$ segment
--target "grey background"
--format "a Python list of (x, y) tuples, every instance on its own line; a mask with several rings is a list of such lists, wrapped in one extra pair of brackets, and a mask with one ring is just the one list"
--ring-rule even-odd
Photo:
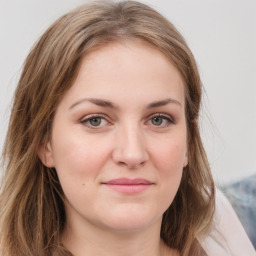
[[(180, 31), (185, 37), (197, 60), (203, 83), (206, 91), (203, 102), (202, 119), (202, 132), (204, 142), (215, 179), (219, 183), (228, 183), (250, 175), (256, 173), (256, 30), (256, 1), (252, 0), (149, 0), (143, 2), (148, 3), (166, 16)], [(86, 2), (81, 0), (18, 0), (14, 1), (0, 0), (0, 143), (0, 151), (2, 147), (7, 128), (12, 96), (25, 58), (33, 44), (45, 29), (58, 17), (76, 6)]]

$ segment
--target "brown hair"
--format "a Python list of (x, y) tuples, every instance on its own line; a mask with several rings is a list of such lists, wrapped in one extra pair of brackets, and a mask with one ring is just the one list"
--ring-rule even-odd
[(2, 182), (0, 201), (0, 251), (6, 256), (47, 256), (56, 254), (69, 255), (61, 245), (60, 237), (65, 223), (65, 210), (63, 200), (63, 193), (55, 170), (47, 168), (42, 164), (37, 154), (38, 146), (49, 138), (52, 120), (56, 109), (63, 96), (71, 86), (78, 72), (82, 57), (88, 52), (109, 42), (138, 38), (147, 42), (155, 47), (171, 60), (182, 75), (185, 82), (186, 116), (188, 135), (188, 166), (184, 168), (182, 180), (176, 196), (173, 202), (164, 214), (161, 230), (161, 237), (168, 246), (175, 248), (185, 256), (198, 255), (199, 245), (196, 239), (209, 229), (214, 211), (214, 185), (206, 155), (200, 137), (198, 123), (198, 115), (200, 108), (202, 87), (195, 60), (184, 39), (171, 23), (153, 9), (144, 4), (133, 1), (125, 1), (117, 3), (109, 1), (99, 1), (84, 5), (65, 15), (59, 19), (44, 33), (28, 55), (15, 93), (8, 131), (3, 152), (3, 160), (5, 171)]

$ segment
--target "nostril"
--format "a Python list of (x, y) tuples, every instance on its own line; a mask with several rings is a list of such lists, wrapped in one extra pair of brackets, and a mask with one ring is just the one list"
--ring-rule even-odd
[(125, 161), (114, 161), (120, 166), (122, 166), (132, 170), (135, 169), (137, 169), (143, 167), (146, 163), (146, 161), (135, 161), (127, 160)]
[(128, 168), (131, 169), (137, 169), (143, 167), (145, 164), (145, 162), (140, 162), (142, 163), (138, 163), (133, 165), (129, 165)]

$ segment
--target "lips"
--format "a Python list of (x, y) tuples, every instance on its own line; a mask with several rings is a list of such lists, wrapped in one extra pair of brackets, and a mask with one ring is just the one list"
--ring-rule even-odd
[(133, 194), (140, 193), (146, 190), (151, 187), (154, 183), (146, 179), (140, 178), (131, 179), (127, 178), (117, 178), (119, 179), (115, 179), (104, 182), (102, 184), (115, 191), (127, 194)]

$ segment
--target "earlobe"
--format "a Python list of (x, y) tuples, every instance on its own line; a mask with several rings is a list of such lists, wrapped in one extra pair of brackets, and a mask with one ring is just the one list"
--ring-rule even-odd
[(51, 168), (55, 167), (53, 155), (52, 148), (50, 142), (44, 143), (46, 142), (42, 142), (39, 146), (38, 148), (38, 152), (37, 152), (40, 159), (43, 164), (44, 165), (49, 168)]
[(184, 158), (183, 167), (184, 169), (188, 164), (188, 156), (187, 151)]

